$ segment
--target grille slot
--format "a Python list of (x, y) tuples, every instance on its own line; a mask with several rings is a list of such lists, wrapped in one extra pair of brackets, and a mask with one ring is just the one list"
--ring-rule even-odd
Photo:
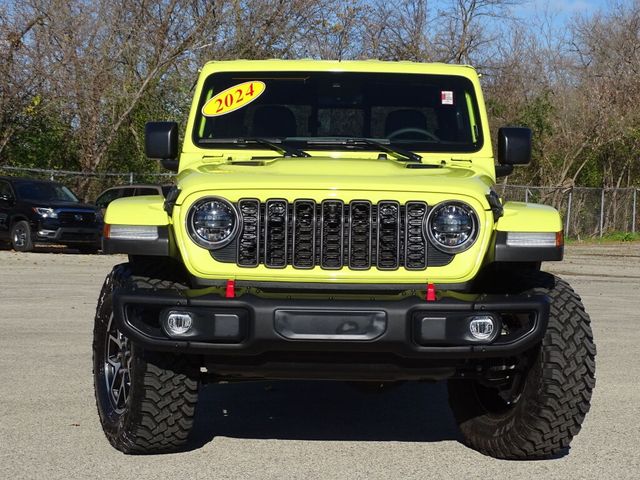
[(427, 243), (423, 234), (423, 224), (424, 218), (427, 212), (427, 204), (423, 202), (407, 202), (405, 209), (405, 253), (404, 265), (406, 269), (413, 270), (421, 270), (427, 267)]
[(256, 199), (241, 199), (237, 205), (242, 218), (242, 228), (236, 240), (227, 248), (211, 251), (211, 256), (218, 261), (235, 263), (241, 267), (254, 267), (262, 264), (269, 268), (283, 268), (290, 265), (298, 269), (310, 269), (316, 267), (329, 270), (347, 267), (353, 270), (366, 270), (372, 268), (383, 270), (394, 270), (402, 267), (416, 271), (449, 264), (455, 255), (443, 253), (433, 247), (423, 233), (423, 223), (429, 211), (428, 205), (421, 201), (411, 201), (401, 206), (397, 201), (381, 201), (377, 205), (365, 200), (355, 200), (347, 204), (339, 200), (328, 200), (318, 203), (310, 199), (299, 199), (290, 203), (283, 199), (271, 199), (264, 203)]
[(265, 232), (264, 236), (265, 266), (273, 268), (283, 268), (287, 265), (288, 229), (288, 204), (286, 200), (278, 200), (267, 200), (265, 211)]
[(237, 248), (237, 262), (239, 266), (252, 267), (259, 265), (260, 241), (260, 202), (256, 199), (244, 199), (237, 202), (242, 219), (242, 230), (239, 236)]
[(344, 205), (342, 201), (336, 200), (324, 200), (321, 205), (321, 246), (320, 263), (323, 269), (340, 269), (343, 265), (343, 258), (344, 236), (343, 225)]
[(295, 200), (293, 207), (293, 218), (292, 265), (297, 268), (313, 268), (315, 264), (316, 240), (315, 228), (316, 222), (316, 203), (312, 200)]
[(371, 202), (365, 201), (352, 201), (349, 206), (349, 213), (350, 217), (349, 226), (348, 264), (351, 269), (368, 269), (371, 267), (372, 245), (372, 237), (373, 215)]
[(399, 268), (400, 238), (400, 205), (396, 202), (385, 201), (378, 204), (377, 235), (377, 265), (379, 269), (386, 270), (393, 270)]

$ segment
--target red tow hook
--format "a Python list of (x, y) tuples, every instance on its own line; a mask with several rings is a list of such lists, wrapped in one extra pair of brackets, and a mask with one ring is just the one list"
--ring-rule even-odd
[(235, 298), (235, 280), (229, 279), (226, 283), (226, 288), (225, 297), (228, 298)]
[(428, 283), (427, 286), (426, 296), (426, 300), (427, 302), (431, 302), (436, 301), (436, 292), (435, 285), (432, 283)]

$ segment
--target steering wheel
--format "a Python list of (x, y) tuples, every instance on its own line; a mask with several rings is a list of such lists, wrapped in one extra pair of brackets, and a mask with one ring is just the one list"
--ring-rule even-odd
[(434, 134), (424, 129), (410, 127), (402, 128), (391, 133), (386, 137), (391, 140), (404, 134), (411, 133), (418, 134), (440, 143), (440, 139)]

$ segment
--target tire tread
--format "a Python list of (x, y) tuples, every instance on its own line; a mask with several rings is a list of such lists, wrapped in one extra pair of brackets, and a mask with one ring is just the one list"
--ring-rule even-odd
[[(116, 449), (129, 454), (154, 454), (175, 452), (184, 447), (192, 430), (198, 397), (198, 365), (188, 356), (146, 351), (134, 345), (134, 353), (132, 375), (132, 383), (127, 411), (115, 423), (101, 409), (96, 386), (96, 398), (101, 421), (107, 438)], [(115, 267), (105, 281), (99, 300), (96, 315), (96, 325), (94, 333), (94, 357), (98, 343), (101, 341), (99, 329), (104, 327), (104, 304), (110, 304), (110, 297), (115, 287), (125, 285), (129, 288), (154, 290), (163, 289), (181, 290), (186, 288), (183, 284), (167, 279), (146, 277), (138, 272), (134, 276), (129, 264), (122, 264)], [(95, 357), (94, 359), (94, 375), (96, 368)]]
[(540, 347), (538, 362), (539, 370), (535, 385), (524, 387), (529, 393), (522, 404), (507, 412), (512, 423), (494, 436), (487, 435), (488, 415), (470, 415), (469, 398), (459, 398), (463, 391), (460, 383), (450, 382), (450, 401), (465, 441), (467, 445), (489, 456), (506, 459), (540, 459), (558, 455), (567, 449), (572, 439), (580, 430), (585, 417), (590, 408), (590, 401), (595, 384), (595, 361), (596, 349), (588, 315), (585, 311), (579, 295), (563, 280), (543, 272), (532, 272), (521, 278), (519, 284), (525, 290), (546, 294), (550, 300), (550, 316), (547, 331)]

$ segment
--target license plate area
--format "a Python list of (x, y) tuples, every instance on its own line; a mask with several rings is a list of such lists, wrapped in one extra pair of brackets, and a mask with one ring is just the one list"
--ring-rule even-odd
[(378, 338), (386, 331), (387, 323), (387, 316), (385, 311), (319, 310), (281, 309), (274, 312), (274, 327), (277, 333), (286, 338), (292, 340), (349, 341), (369, 341)]

